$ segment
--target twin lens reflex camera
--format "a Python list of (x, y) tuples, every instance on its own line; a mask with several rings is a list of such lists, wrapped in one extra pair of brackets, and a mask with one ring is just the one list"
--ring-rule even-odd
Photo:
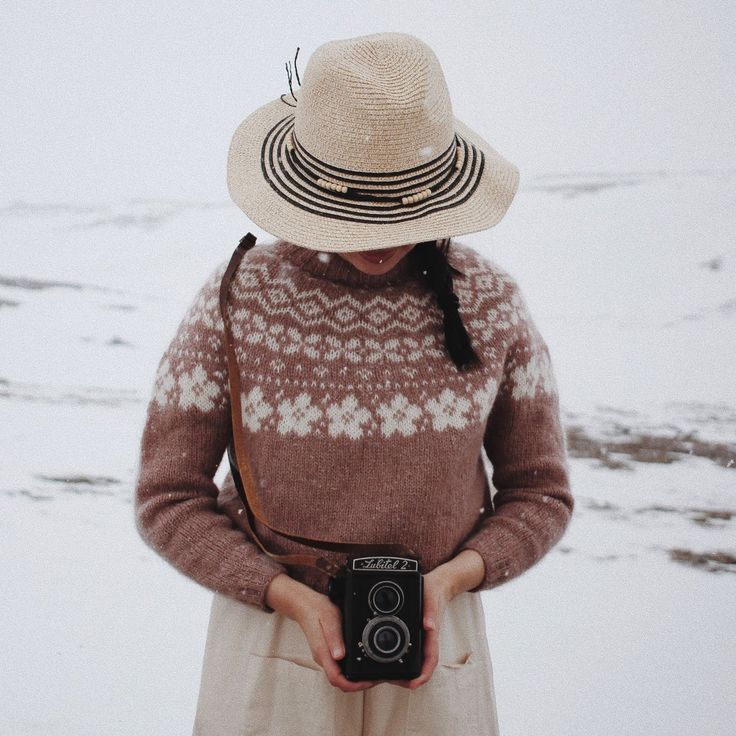
[(328, 596), (342, 611), (343, 636), (345, 644), (345, 656), (338, 661), (346, 679), (353, 681), (387, 679), (413, 679), (420, 674), (423, 661), (423, 580), (418, 561), (412, 558), (392, 556), (350, 556), (347, 560), (341, 574), (329, 580)]

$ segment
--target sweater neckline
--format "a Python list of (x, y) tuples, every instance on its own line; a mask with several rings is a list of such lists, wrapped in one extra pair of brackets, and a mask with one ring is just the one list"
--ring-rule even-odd
[(275, 249), (277, 256), (294, 265), (304, 272), (317, 277), (355, 287), (374, 288), (407, 282), (417, 277), (417, 270), (410, 253), (405, 254), (393, 268), (382, 274), (368, 274), (358, 269), (337, 253), (317, 250), (304, 247), (280, 239), (276, 244)]

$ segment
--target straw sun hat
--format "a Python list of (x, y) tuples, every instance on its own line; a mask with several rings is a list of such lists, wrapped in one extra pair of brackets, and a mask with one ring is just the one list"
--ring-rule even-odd
[(447, 83), (436, 55), (426, 43), (411, 34), (386, 32), (327, 42), (313, 52), (295, 91), (288, 66), (290, 92), (254, 110), (235, 130), (227, 157), (227, 184), (232, 199), (256, 225), (275, 236), (307, 248), (335, 253), (377, 249), (477, 232), (491, 227), (502, 219), (518, 188), (519, 170), (496, 151), (481, 136), (453, 115)]

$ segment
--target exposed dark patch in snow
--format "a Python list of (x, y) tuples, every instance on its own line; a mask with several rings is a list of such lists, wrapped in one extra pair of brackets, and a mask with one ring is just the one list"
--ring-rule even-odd
[(77, 495), (108, 496), (117, 495), (113, 487), (120, 487), (122, 483), (120, 479), (107, 476), (98, 476), (83, 474), (78, 474), (66, 476), (55, 476), (36, 473), (31, 476), (45, 484), (51, 484), (54, 493), (60, 492), (73, 493)]
[(698, 265), (702, 267), (714, 271), (718, 271), (722, 269), (723, 263), (723, 256), (719, 255), (709, 259), (700, 262)]
[(95, 386), (74, 386), (54, 393), (54, 387), (36, 383), (24, 383), (10, 380), (0, 377), (0, 398), (21, 401), (27, 401), (57, 404), (77, 405), (86, 404), (97, 404), (115, 407), (128, 403), (139, 403), (141, 399), (137, 391), (132, 389), (117, 389)]
[(720, 573), (736, 573), (736, 556), (730, 552), (717, 550), (713, 551), (697, 552), (689, 549), (681, 548), (673, 548), (669, 550), (670, 558), (675, 561), (692, 565), (709, 572)]
[(40, 474), (35, 474), (34, 477), (47, 481), (69, 483), (95, 485), (106, 485), (119, 484), (122, 482), (117, 478), (105, 476), (91, 476), (84, 474), (65, 476), (52, 476)]
[(617, 172), (583, 171), (554, 173), (539, 175), (532, 178), (531, 182), (553, 182), (551, 183), (532, 183), (521, 188), (526, 191), (542, 191), (554, 194), (560, 194), (567, 198), (588, 194), (596, 194), (600, 191), (643, 184), (656, 180), (664, 180), (683, 176), (687, 177), (700, 176), (723, 178), (728, 178), (736, 174), (736, 169), (726, 168), (724, 169), (661, 170), (626, 172)]
[(736, 515), (736, 511), (727, 509), (711, 509), (696, 507), (681, 507), (658, 505), (650, 506), (634, 509), (634, 513), (669, 513), (682, 514), (694, 522), (707, 527), (709, 526), (722, 528), (726, 522), (730, 522)]
[[(630, 461), (645, 463), (673, 463), (687, 456), (705, 457), (725, 468), (736, 469), (736, 411), (727, 404), (706, 404), (695, 402), (670, 402), (665, 405), (668, 415), (659, 420), (649, 418), (637, 412), (622, 410), (612, 407), (598, 407), (598, 414), (584, 416), (567, 412), (566, 433), (569, 453), (572, 457), (593, 458), (610, 469), (631, 469)], [(702, 437), (701, 430), (706, 430), (710, 436)], [(719, 433), (724, 439), (717, 438)]]
[(0, 216), (20, 216), (22, 217), (56, 215), (84, 214), (98, 211), (106, 207), (103, 205), (86, 205), (75, 203), (63, 203), (59, 202), (43, 203), (34, 203), (21, 200), (17, 200), (12, 202), (4, 207), (0, 207)]
[(107, 345), (115, 346), (119, 345), (130, 346), (132, 347), (134, 344), (118, 336), (113, 336), (113, 337), (105, 341), (106, 346)]
[(60, 202), (36, 203), (19, 200), (0, 208), (0, 217), (28, 218), (39, 217), (49, 218), (54, 216), (65, 220), (59, 229), (68, 231), (85, 230), (103, 227), (109, 227), (121, 230), (133, 228), (152, 230), (166, 224), (174, 218), (182, 214), (204, 210), (233, 207), (229, 202), (202, 202), (186, 200), (131, 198), (122, 203), (106, 204), (73, 204)]
[(2, 493), (7, 496), (17, 496), (26, 498), (32, 501), (51, 501), (55, 500), (55, 496), (46, 494), (37, 493), (24, 488), (23, 489), (13, 490), (3, 490)]
[(100, 305), (100, 309), (104, 309), (122, 311), (135, 311), (139, 308), (135, 305), (131, 304), (103, 304), (105, 305)]
[(649, 463), (671, 463), (677, 461), (687, 454), (708, 458), (726, 468), (736, 468), (736, 445), (701, 440), (692, 432), (678, 432), (670, 436), (664, 435), (646, 434), (639, 431), (633, 432), (628, 428), (618, 427), (623, 433), (632, 433), (631, 439), (619, 439), (611, 438), (603, 440), (590, 436), (583, 426), (572, 426), (567, 428), (567, 440), (570, 455), (574, 457), (585, 457), (598, 459), (602, 464), (611, 469), (622, 469), (631, 468), (627, 460)]
[(0, 275), (0, 286), (30, 290), (41, 290), (55, 288), (64, 288), (76, 290), (94, 290), (103, 292), (124, 293), (124, 290), (114, 288), (68, 281), (38, 279), (29, 277), (19, 276), (13, 277)]
[(66, 228), (71, 230), (80, 229), (86, 229), (104, 226), (109, 226), (123, 229), (132, 227), (136, 227), (146, 229), (152, 229), (158, 227), (172, 216), (175, 212), (157, 212), (159, 213), (147, 212), (149, 213), (131, 214), (121, 214), (98, 218), (88, 221), (70, 225)]
[(695, 312), (689, 312), (676, 319), (664, 321), (660, 326), (664, 328), (671, 328), (676, 326), (685, 321), (696, 321), (710, 318), (714, 316), (731, 316), (736, 315), (736, 298), (726, 300), (715, 305)]
[(543, 191), (555, 194), (561, 194), (566, 197), (572, 197), (584, 194), (593, 194), (605, 189), (623, 186), (629, 186), (641, 184), (643, 180), (639, 179), (633, 179), (625, 180), (604, 181), (594, 181), (575, 183), (562, 183), (546, 185), (533, 185), (524, 187), (528, 191)]

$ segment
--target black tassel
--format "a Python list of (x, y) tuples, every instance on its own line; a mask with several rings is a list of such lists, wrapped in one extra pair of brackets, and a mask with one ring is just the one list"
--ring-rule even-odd
[(482, 362), (474, 350), (470, 339), (459, 312), (459, 299), (453, 288), (452, 274), (457, 272), (446, 259), (451, 242), (447, 237), (439, 246), (437, 241), (427, 241), (416, 244), (409, 254), (413, 258), (429, 286), (435, 292), (438, 303), (442, 310), (446, 345), (448, 352), (459, 370), (465, 370)]

